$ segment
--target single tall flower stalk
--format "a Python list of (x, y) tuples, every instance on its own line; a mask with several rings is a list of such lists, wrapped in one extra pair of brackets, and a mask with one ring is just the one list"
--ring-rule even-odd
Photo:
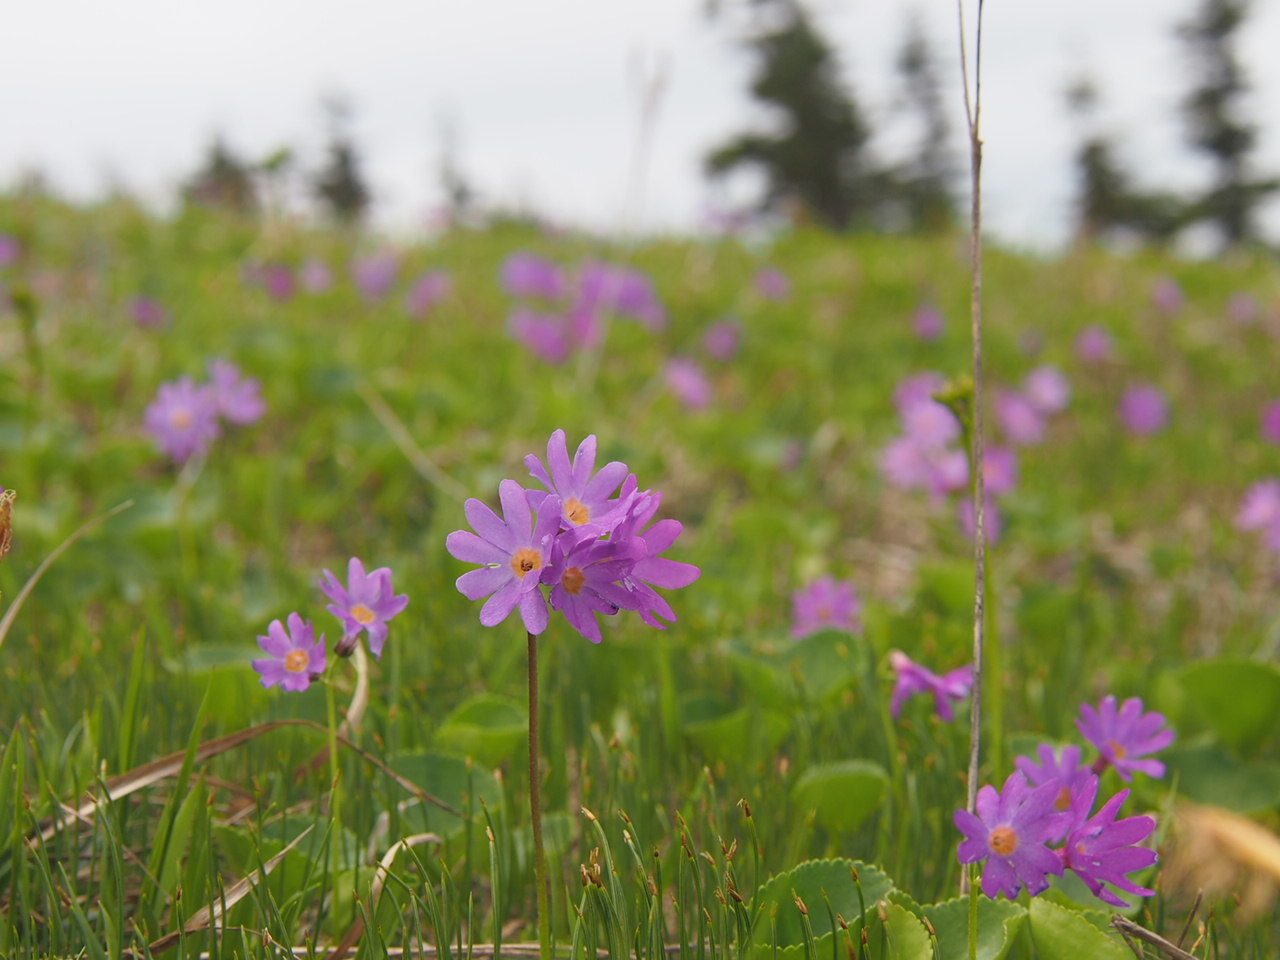
[(542, 960), (551, 960), (550, 900), (542, 825), (540, 787), (540, 753), (537, 634), (527, 631), (528, 654), (530, 807), (534, 849), (535, 882), (537, 889), (537, 901), (540, 953)]

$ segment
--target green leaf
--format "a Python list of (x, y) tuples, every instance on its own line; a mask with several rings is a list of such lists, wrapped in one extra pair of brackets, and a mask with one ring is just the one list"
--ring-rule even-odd
[(436, 732), (436, 741), (444, 749), (473, 758), (485, 767), (494, 767), (509, 757), (527, 742), (527, 716), (519, 705), (509, 699), (489, 694), (480, 694), (469, 699), (455, 709)]
[[(464, 813), (477, 817), (481, 816), (481, 800), (492, 809), (500, 808), (502, 800), (501, 788), (489, 772), (461, 758), (430, 752), (401, 753), (388, 761), (389, 766), (427, 792)], [(464, 820), (429, 804), (416, 804), (402, 816), (403, 821), (413, 832), (435, 832), (444, 837), (462, 827)]]
[[(1002, 899), (995, 900), (981, 896), (978, 905), (978, 933), (977, 954), (978, 960), (1002, 960), (1010, 950), (1018, 933), (1026, 921), (1027, 911), (1017, 903)], [(939, 944), (938, 960), (968, 960), (969, 903), (967, 898), (957, 898), (923, 908), (925, 915), (933, 925)]]
[(1031, 903), (1030, 919), (1033, 942), (1040, 960), (1080, 960), (1087, 957), (1091, 960), (1132, 960), (1132, 955), (1123, 942), (1104, 933), (1079, 914), (1042, 898), (1034, 898)]
[(1280, 716), (1280, 669), (1271, 664), (1252, 661), (1215, 660), (1192, 664), (1181, 671), (1179, 679), (1187, 694), (1187, 706), (1227, 745), (1246, 754), (1254, 754), (1269, 740), (1276, 743), (1280, 736), (1275, 717)]
[(739, 761), (760, 751), (770, 753), (787, 733), (789, 725), (784, 716), (774, 710), (742, 708), (733, 710), (723, 701), (716, 697), (698, 696), (688, 698), (681, 704), (681, 716), (685, 735), (710, 758), (720, 761)]
[[(876, 867), (845, 859), (807, 861), (771, 879), (759, 889), (755, 901), (758, 906), (752, 934), (752, 947), (758, 957), (772, 956), (771, 928), (775, 929), (780, 958), (794, 960), (804, 954), (804, 932), (795, 898), (799, 897), (807, 906), (811, 928), (816, 941), (820, 942), (835, 935), (831, 915), (842, 917), (852, 925), (863, 913), (863, 903), (870, 910), (894, 888), (893, 882)], [(853, 878), (855, 867), (859, 876), (856, 884)], [(830, 903), (830, 916), (825, 904)], [(774, 914), (777, 920), (769, 922)]]
[[(933, 960), (933, 952), (928, 932), (920, 921), (911, 911), (896, 903), (884, 902), (872, 910), (877, 919), (870, 933), (870, 942), (875, 943), (879, 933), (875, 927), (881, 925), (886, 936), (888, 951), (882, 955), (888, 960)], [(879, 909), (884, 909), (884, 920), (880, 922), (878, 914)]]
[(1201, 742), (1175, 745), (1162, 753), (1161, 758), (1167, 766), (1166, 780), (1176, 784), (1179, 793), (1197, 802), (1220, 806), (1239, 813), (1257, 813), (1280, 807), (1280, 765), (1256, 761), (1247, 762), (1235, 757), (1216, 744)]
[(865, 760), (845, 760), (811, 766), (797, 780), (792, 790), (793, 802), (804, 812), (813, 811), (819, 824), (829, 831), (837, 832), (853, 830), (878, 808), (888, 787), (888, 777), (881, 765)]

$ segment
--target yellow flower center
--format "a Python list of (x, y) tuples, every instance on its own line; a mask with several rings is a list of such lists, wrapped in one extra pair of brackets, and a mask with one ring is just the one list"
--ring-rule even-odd
[(510, 564), (517, 577), (523, 579), (529, 573), (541, 569), (543, 565), (543, 558), (540, 551), (530, 548), (522, 548), (513, 555)]
[(1069, 809), (1071, 804), (1071, 794), (1069, 788), (1063, 788), (1056, 799), (1055, 804), (1055, 808), (1060, 811), (1065, 811)]
[(989, 846), (998, 856), (1010, 856), (1016, 851), (1019, 845), (1019, 840), (1016, 831), (1007, 826), (1001, 826), (990, 832), (989, 839)]
[(574, 525), (581, 525), (587, 523), (590, 519), (591, 512), (589, 507), (576, 498), (571, 498), (565, 501), (563, 508), (565, 515)]
[(297, 649), (289, 652), (284, 658), (284, 665), (286, 670), (293, 673), (300, 673), (304, 672), (309, 668), (310, 658), (309, 654), (305, 650)]
[(363, 625), (367, 625), (375, 620), (376, 616), (372, 610), (363, 604), (356, 604), (350, 608), (350, 614), (357, 622)]
[(1127, 751), (1124, 747), (1115, 741), (1109, 741), (1109, 746), (1111, 749), (1116, 760), (1121, 760), (1125, 758)]
[(187, 428), (192, 424), (193, 420), (191, 412), (186, 409), (179, 409), (172, 412), (170, 416), (171, 425), (178, 429), (183, 429)]
[(577, 567), (567, 568), (562, 577), (562, 584), (567, 591), (572, 595), (576, 595), (580, 593), (585, 583), (585, 575), (581, 569)]

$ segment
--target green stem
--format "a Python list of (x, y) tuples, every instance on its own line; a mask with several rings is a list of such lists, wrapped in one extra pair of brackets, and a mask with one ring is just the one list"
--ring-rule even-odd
[(332, 889), (336, 897), (338, 878), (341, 867), (341, 858), (340, 792), (339, 788), (340, 774), (337, 733), (338, 728), (336, 698), (333, 680), (333, 675), (338, 658), (335, 654), (330, 659), (324, 679), (326, 694), (328, 737), (331, 782), (330, 795), (331, 843)]
[(985, 705), (989, 713), (988, 731), (990, 748), (989, 767), (999, 778), (1005, 769), (1004, 737), (1005, 727), (1005, 698), (1002, 649), (998, 626), (998, 592), (994, 579), (992, 554), (988, 552), (984, 558), (986, 569), (987, 600), (984, 610), (987, 622), (985, 641)]
[(542, 825), (540, 787), (539, 740), (539, 716), (537, 636), (528, 631), (529, 741), (530, 805), (534, 851), (535, 882), (537, 890), (537, 906), (541, 960), (551, 960), (551, 940), (549, 892)]
[(968, 944), (968, 954), (969, 960), (977, 960), (978, 924), (978, 900), (979, 896), (978, 869), (976, 864), (971, 864), (966, 867), (969, 877)]

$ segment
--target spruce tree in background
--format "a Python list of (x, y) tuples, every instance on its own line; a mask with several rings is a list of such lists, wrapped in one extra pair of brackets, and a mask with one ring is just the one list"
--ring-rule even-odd
[(329, 158), (326, 166), (318, 173), (314, 182), (314, 193), (334, 219), (344, 225), (357, 225), (366, 211), (371, 196), (361, 174), (359, 161), (354, 141), (348, 131), (350, 111), (344, 102), (335, 98), (326, 102), (330, 128)]
[(908, 228), (916, 231), (945, 229), (953, 222), (955, 207), (952, 185), (954, 168), (948, 145), (950, 130), (942, 86), (937, 79), (936, 62), (918, 18), (908, 20), (906, 39), (896, 62), (903, 88), (903, 100), (908, 111), (915, 114), (920, 124), (920, 141), (914, 158), (895, 174)]
[(1112, 139), (1101, 131), (1096, 116), (1098, 94), (1092, 83), (1085, 80), (1075, 83), (1067, 92), (1068, 105), (1083, 127), (1082, 141), (1075, 158), (1078, 182), (1077, 217), (1077, 239), (1086, 242), (1115, 238), (1119, 234), (1127, 234), (1147, 242), (1168, 243), (1186, 222), (1186, 206), (1170, 193), (1141, 191), (1134, 186), (1128, 173), (1120, 166)]
[(1248, 159), (1256, 141), (1257, 128), (1242, 117), (1242, 104), (1249, 87), (1237, 57), (1235, 41), (1248, 13), (1249, 0), (1202, 0), (1196, 16), (1178, 29), (1189, 50), (1199, 83), (1184, 99), (1183, 107), (1192, 144), (1209, 157), (1215, 167), (1214, 184), (1199, 200), (1192, 215), (1193, 220), (1211, 222), (1218, 228), (1227, 246), (1257, 239), (1255, 216), (1260, 203), (1266, 195), (1280, 188), (1280, 180), (1252, 178)]
[(756, 7), (772, 23), (747, 42), (759, 62), (751, 87), (754, 97), (782, 114), (782, 128), (778, 134), (744, 133), (712, 152), (704, 162), (710, 175), (721, 175), (742, 166), (756, 166), (764, 172), (768, 184), (760, 207), (767, 210), (797, 199), (818, 219), (834, 229), (845, 229), (854, 223), (871, 219), (877, 176), (870, 168), (865, 148), (870, 133), (851, 95), (842, 87), (832, 50), (797, 0), (762, 0)]
[(203, 166), (183, 187), (184, 202), (209, 207), (216, 207), (244, 214), (255, 214), (260, 206), (250, 167), (234, 155), (221, 136), (217, 135), (211, 144)]

